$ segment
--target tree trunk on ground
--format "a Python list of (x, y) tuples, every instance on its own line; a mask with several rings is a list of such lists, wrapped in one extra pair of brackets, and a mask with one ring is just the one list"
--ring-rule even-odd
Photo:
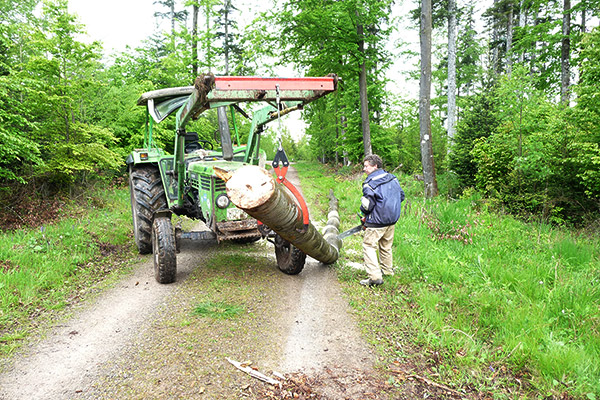
[(264, 169), (257, 166), (248, 165), (230, 173), (215, 169), (215, 173), (226, 182), (227, 194), (231, 201), (238, 207), (267, 226), (293, 245), (308, 255), (325, 264), (333, 264), (338, 258), (338, 252), (336, 248), (327, 242), (311, 223), (305, 228), (303, 222), (302, 210), (298, 207), (294, 198), (283, 185), (276, 183), (271, 174)]
[(365, 155), (372, 154), (370, 127), (368, 101), (366, 71), (366, 55), (364, 45), (364, 32), (363, 25), (359, 23), (357, 26), (357, 32), (359, 39), (359, 53), (362, 58), (362, 62), (360, 67), (359, 82), (359, 91), (361, 111), (361, 115), (363, 138), (364, 151)]
[(436, 196), (438, 192), (437, 184), (435, 174), (431, 133), (430, 95), (431, 87), (431, 47), (432, 25), (432, 11), (431, 0), (422, 0), (421, 7), (420, 30), (421, 62), (420, 92), (419, 105), (419, 115), (421, 146), (421, 154), (425, 191), (425, 197), (430, 198)]
[(449, 144), (448, 149), (449, 152), (455, 132), (456, 110), (456, 31), (457, 27), (456, 14), (456, 0), (449, 0), (448, 7), (449, 16), (448, 23), (448, 106), (447, 123)]
[(330, 189), (329, 196), (329, 205), (328, 220), (326, 225), (323, 231), (323, 237), (329, 244), (335, 248), (338, 253), (342, 246), (342, 239), (339, 238), (340, 219), (338, 209), (338, 200), (334, 194), (333, 189)]
[(571, 8), (571, 4), (570, 0), (564, 0), (562, 28), (562, 36), (563, 34), (561, 50), (561, 102), (565, 105), (569, 105), (570, 95), (569, 91), (570, 87), (570, 38)]

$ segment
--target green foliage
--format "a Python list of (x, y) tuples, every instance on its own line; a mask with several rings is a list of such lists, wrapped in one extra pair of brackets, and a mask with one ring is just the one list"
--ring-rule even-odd
[(495, 109), (494, 98), (489, 91), (468, 99), (462, 116), (457, 126), (457, 130), (449, 159), (449, 168), (456, 173), (463, 187), (468, 187), (475, 186), (475, 177), (477, 172), (477, 168), (471, 153), (478, 139), (489, 137), (498, 123), (495, 114)]
[(21, 183), (25, 183), (25, 177), (30, 173), (30, 169), (42, 164), (39, 145), (29, 138), (28, 132), (32, 132), (33, 124), (29, 121), (30, 115), (27, 109), (13, 97), (14, 93), (19, 93), (20, 88), (6, 76), (0, 76), (0, 111), (0, 156), (0, 181), (17, 181)]
[(62, 220), (36, 229), (20, 229), (13, 232), (0, 233), (0, 334), (1, 352), (8, 352), (20, 344), (16, 339), (26, 336), (31, 326), (33, 315), (47, 314), (49, 310), (61, 309), (74, 298), (84, 295), (94, 282), (105, 278), (114, 271), (107, 267), (106, 259), (124, 258), (133, 255), (131, 245), (131, 219), (128, 190), (98, 190), (85, 196), (90, 201), (82, 205), (71, 204), (63, 208)]
[(577, 171), (577, 176), (585, 189), (586, 195), (596, 199), (600, 199), (600, 133), (598, 129), (600, 125), (600, 91), (598, 84), (600, 77), (600, 30), (597, 26), (592, 32), (584, 36), (582, 43), (581, 60), (581, 77), (579, 83), (575, 88), (577, 95), (577, 104), (572, 110), (573, 123), (581, 130), (581, 136), (577, 145), (573, 144), (572, 150), (575, 154), (572, 161)]
[[(394, 146), (397, 159), (389, 159), (390, 166), (394, 169), (397, 165), (406, 173), (416, 173), (422, 170), (420, 148), (420, 135), (418, 117), (418, 105), (416, 100), (409, 100), (398, 97), (391, 97), (390, 103), (384, 114), (384, 126), (390, 126), (391, 134), (391, 142)], [(384, 161), (388, 161), (387, 157)]]
[[(390, 35), (390, 29), (387, 24), (391, 2), (358, 0), (339, 2), (322, 2), (311, 0), (287, 1), (269, 13), (265, 13), (254, 29), (267, 36), (266, 45), (270, 47), (269, 53), (279, 55), (281, 63), (294, 63), (309, 76), (322, 76), (333, 72), (343, 79), (337, 95), (328, 97), (311, 106), (310, 111), (305, 113), (314, 156), (323, 159), (332, 160), (344, 150), (352, 161), (359, 161), (364, 156), (358, 84), (359, 71), (364, 61), (368, 72), (367, 80), (370, 116), (373, 142), (373, 151), (385, 152), (390, 138), (384, 130), (379, 131), (375, 117), (384, 108), (385, 94), (385, 72), (389, 63), (389, 57), (384, 48), (385, 39)], [(363, 26), (365, 35), (358, 35), (357, 26)], [(361, 50), (361, 40), (364, 44), (365, 50)]]
[(458, 19), (465, 24), (459, 28), (460, 34), (457, 39), (457, 54), (456, 66), (457, 92), (469, 96), (474, 90), (478, 79), (480, 79), (483, 72), (479, 60), (480, 55), (484, 53), (484, 50), (477, 38), (477, 33), (475, 29), (474, 5), (467, 6), (463, 13), (463, 18)]
[[(503, 76), (492, 92), (475, 98), (470, 109), (459, 124), (450, 166), (456, 173), (463, 187), (476, 186), (498, 207), (521, 216), (532, 216), (557, 223), (578, 222), (594, 205), (593, 191), (589, 185), (597, 183), (597, 144), (590, 143), (589, 136), (582, 129), (583, 125), (577, 116), (581, 114), (547, 100), (545, 94), (534, 88), (534, 81), (523, 67), (516, 66), (510, 76)], [(580, 208), (585, 203), (587, 210)]]
[(110, 149), (116, 140), (111, 131), (107, 129), (83, 124), (78, 124), (73, 127), (73, 138), (67, 143), (57, 143), (47, 147), (47, 151), (52, 152), (54, 156), (46, 166), (48, 171), (63, 177), (65, 179), (73, 179), (76, 177), (83, 177), (87, 174), (97, 171), (113, 171), (118, 170), (122, 163), (123, 155), (116, 152)]

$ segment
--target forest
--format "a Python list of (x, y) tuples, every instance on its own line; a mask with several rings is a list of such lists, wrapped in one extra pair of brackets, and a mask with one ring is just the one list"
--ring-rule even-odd
[[(40, 319), (96, 294), (95, 284), (124, 273), (141, 258), (134, 250), (126, 160), (131, 151), (145, 146), (146, 110), (136, 104), (142, 92), (192, 85), (198, 75), (322, 77), (334, 73), (339, 79), (336, 91), (305, 106), (298, 126), (271, 124), (259, 142), (270, 160), (280, 142), (295, 165), (314, 220), (325, 219), (329, 189), (335, 188), (345, 229), (351, 227), (360, 202), (362, 160), (366, 154), (379, 153), (387, 170), (397, 175), (407, 195), (395, 233), (394, 261), (399, 271), (379, 288), (365, 288), (357, 283), (365, 272), (351, 266), (362, 262), (361, 235), (345, 239), (341, 260), (332, 267), (364, 335), (376, 348), (391, 381), (401, 390), (426, 377), (425, 386), (446, 382), (454, 398), (507, 398), (598, 399), (600, 392), (599, 236), (600, 221), (600, 0), (491, 0), (479, 3), (473, 0), (279, 0), (266, 3), (255, 0), (148, 0), (156, 30), (139, 44), (114, 53), (90, 34), (67, 0), (0, 0), (0, 358), (13, 353), (35, 329)], [(229, 296), (220, 274), (240, 260), (223, 253), (223, 268), (198, 268), (202, 293), (212, 290)], [(215, 147), (220, 147), (218, 114), (210, 109), (186, 126)], [(169, 118), (153, 127), (155, 145), (173, 153), (176, 121)], [(255, 266), (263, 257), (244, 255), (242, 289), (247, 287), (246, 269), (265, 287), (271, 284)], [(237, 120), (241, 142), (249, 138), (250, 121)], [(244, 113), (253, 114), (253, 103), (239, 105)], [(409, 364), (411, 376), (393, 368)], [(271, 277), (271, 263), (261, 271)], [(247, 9), (254, 2), (258, 13)]]
[[(211, 72), (217, 75), (270, 75), (280, 67), (292, 68), (298, 76), (323, 76), (334, 72), (343, 80), (337, 93), (312, 104), (302, 112), (307, 131), (300, 139), (285, 133), (283, 143), (291, 157), (350, 168), (371, 152), (382, 155), (387, 169), (424, 180), (427, 198), (440, 194), (455, 198), (466, 192), (479, 192), (498, 210), (531, 220), (598, 229), (600, 198), (600, 60), (599, 1), (494, 0), (484, 9), (471, 0), (412, 3), (410, 14), (397, 18), (392, 11), (402, 4), (389, 0), (294, 0), (279, 1), (248, 23), (242, 19), (243, 10), (232, 0), (153, 1), (155, 19), (168, 29), (158, 30), (138, 47), (107, 55), (100, 42), (86, 40), (86, 28), (71, 11), (66, 0), (1, 1), (0, 7), (0, 170), (2, 213), (11, 213), (19, 203), (72, 194), (99, 182), (109, 182), (125, 173), (125, 157), (134, 148), (142, 146), (145, 114), (135, 103), (141, 93), (160, 88), (190, 85), (199, 73)], [(406, 67), (405, 79), (414, 82), (420, 93), (402, 94), (390, 90), (391, 69), (400, 61)], [(216, 142), (217, 118), (210, 111), (194, 123), (201, 139)], [(172, 151), (174, 130), (168, 121), (155, 129), (158, 146)], [(406, 31), (419, 32), (420, 53), (400, 39)], [(271, 155), (274, 138), (266, 137), (262, 145)]]

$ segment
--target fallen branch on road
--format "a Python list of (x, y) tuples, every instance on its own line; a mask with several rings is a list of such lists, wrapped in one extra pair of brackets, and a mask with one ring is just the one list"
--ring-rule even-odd
[(233, 365), (240, 370), (246, 373), (255, 378), (272, 385), (280, 385), (280, 381), (276, 380), (265, 375), (237, 361), (227, 358), (227, 361)]

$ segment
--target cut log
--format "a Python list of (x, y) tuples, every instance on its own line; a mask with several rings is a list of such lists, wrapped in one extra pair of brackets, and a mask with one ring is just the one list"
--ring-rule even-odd
[(335, 248), (338, 253), (342, 246), (342, 240), (338, 237), (339, 235), (340, 219), (338, 211), (338, 201), (334, 194), (333, 189), (330, 189), (329, 196), (329, 206), (328, 221), (326, 226), (324, 229), (324, 238), (329, 244)]
[(338, 258), (338, 250), (327, 241), (323, 237), (311, 223), (305, 228), (302, 211), (295, 199), (283, 185), (276, 183), (272, 175), (263, 168), (257, 166), (247, 165), (229, 174), (215, 169), (215, 173), (225, 181), (228, 196), (234, 205), (241, 209), (267, 226), (283, 238), (308, 255), (325, 264), (333, 264)]

